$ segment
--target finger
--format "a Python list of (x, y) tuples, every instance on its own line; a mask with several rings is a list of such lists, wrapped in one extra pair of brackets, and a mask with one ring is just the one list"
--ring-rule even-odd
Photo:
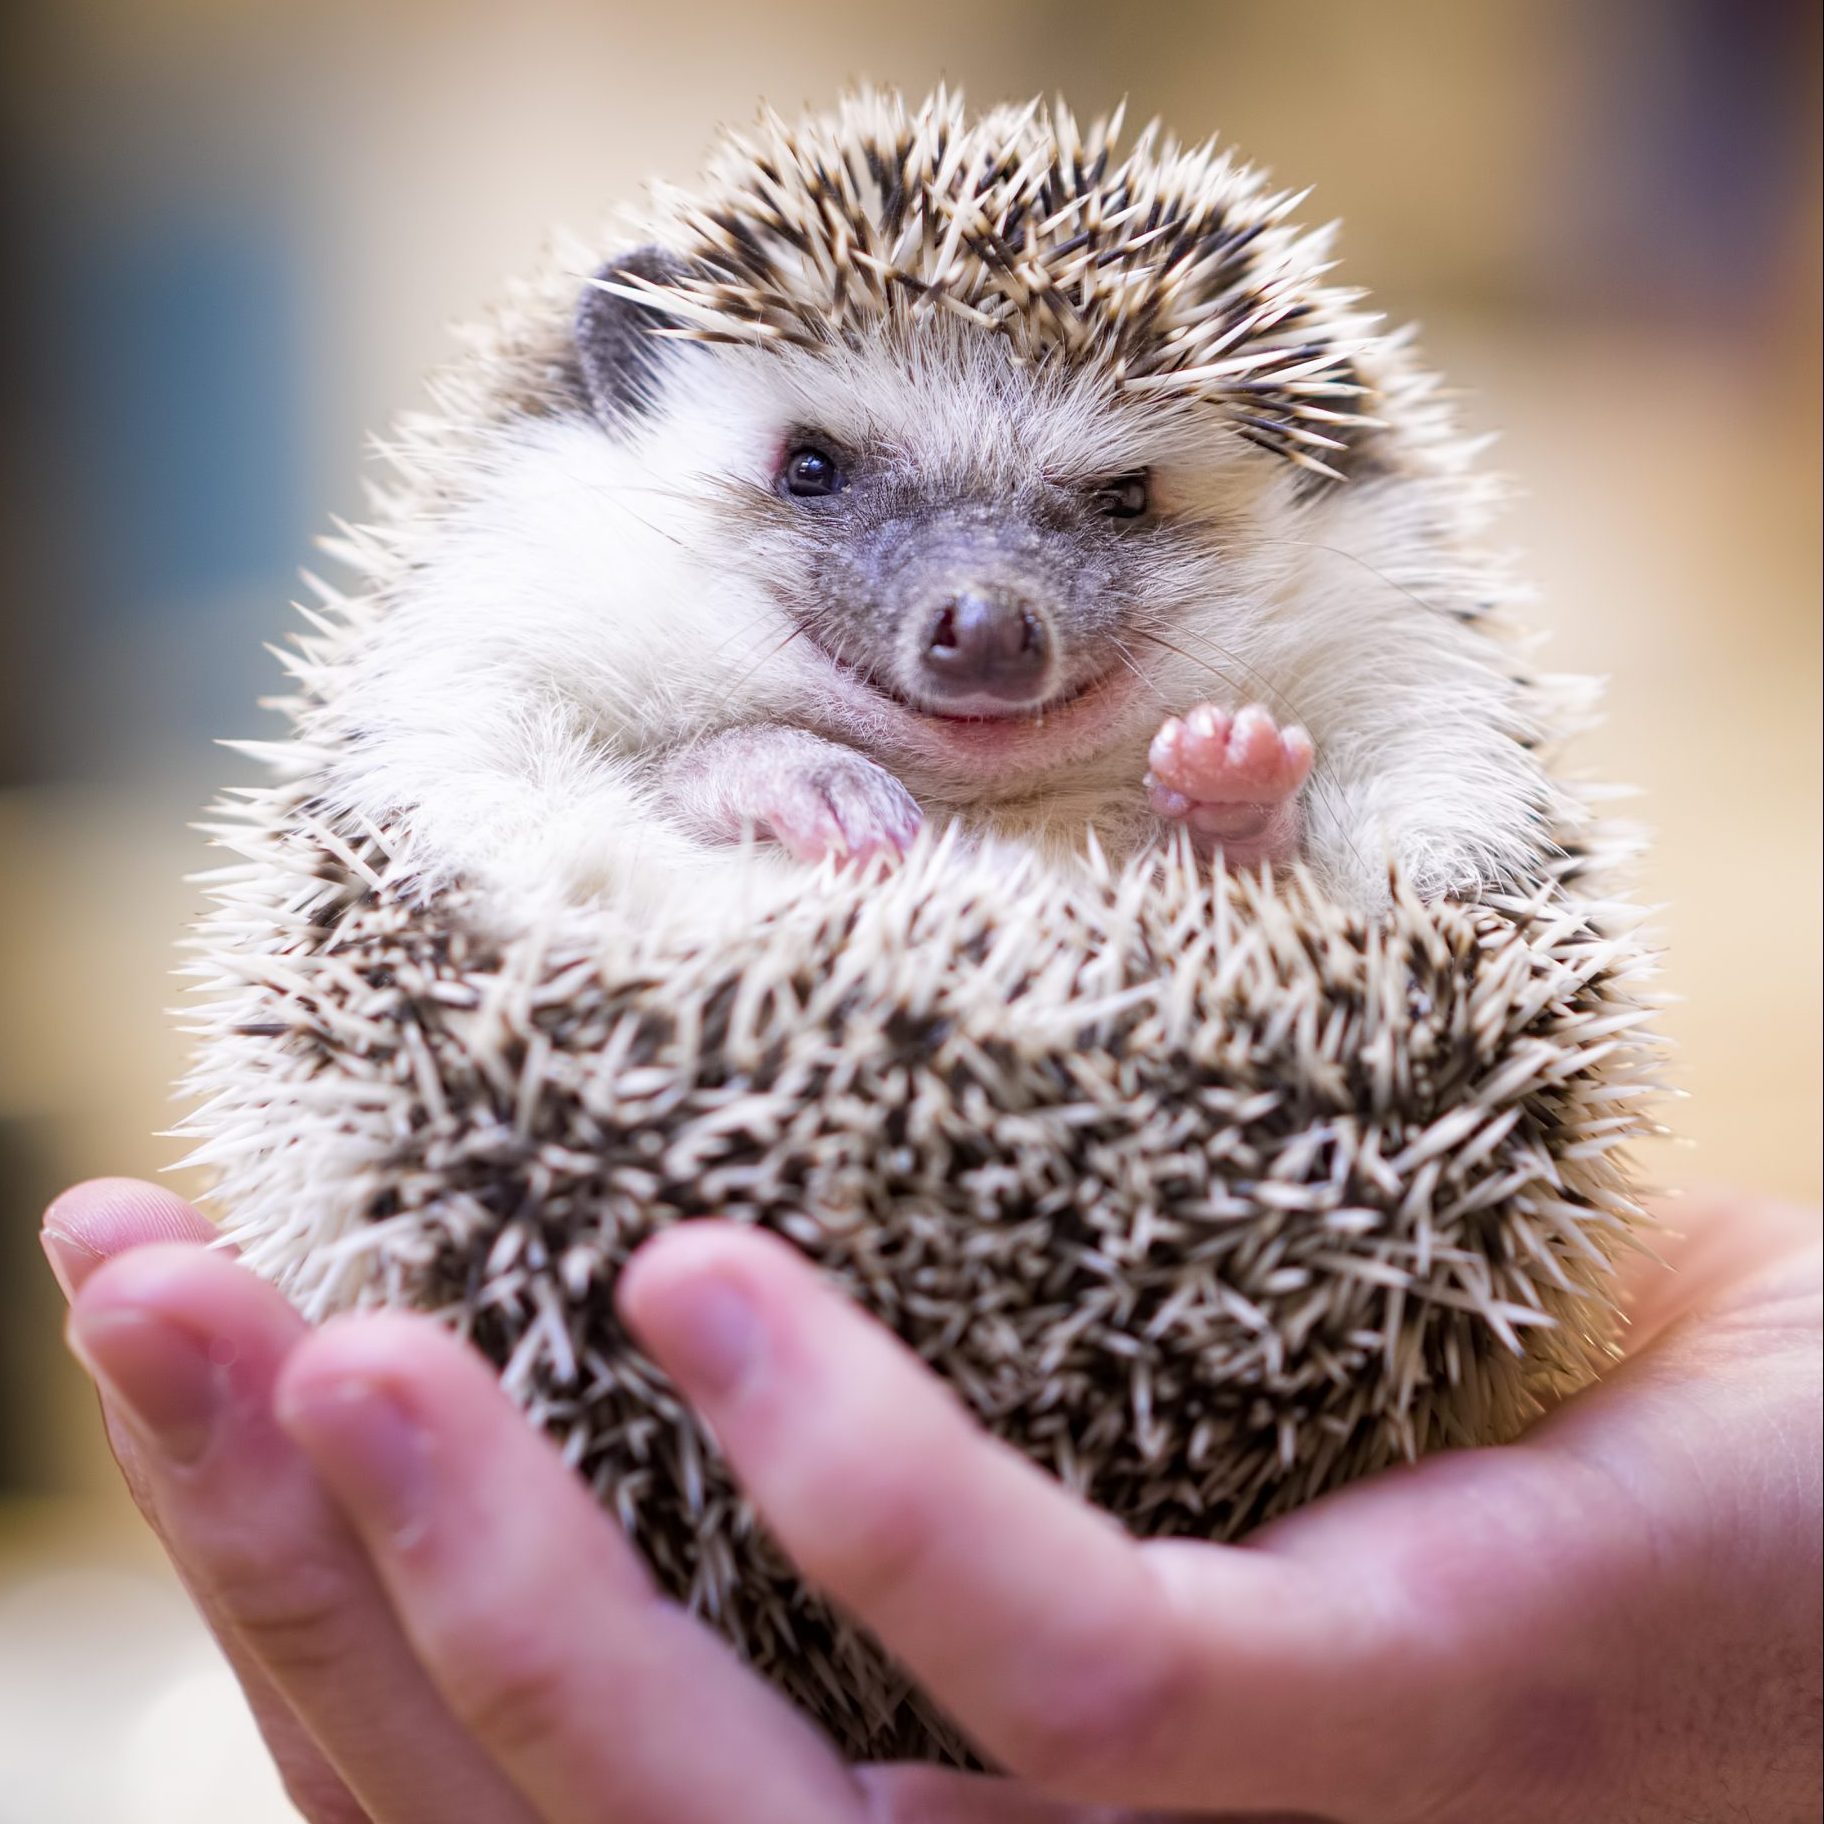
[[(210, 1244), (217, 1236), (214, 1227), (185, 1201), (161, 1187), (126, 1178), (101, 1178), (80, 1183), (59, 1195), (47, 1209), (41, 1222), (40, 1243), (66, 1302), (73, 1299), (95, 1270), (110, 1258), (138, 1247), (160, 1243)], [(156, 1532), (158, 1523), (140, 1454), (129, 1431), (104, 1397), (100, 1402), (107, 1439), (135, 1505)]]
[(162, 1187), (130, 1179), (104, 1178), (82, 1182), (58, 1196), (46, 1210), (41, 1227), (41, 1244), (66, 1299), (72, 1298), (93, 1271), (109, 1258), (136, 1247), (163, 1242), (210, 1243), (217, 1238), (215, 1227), (181, 1198)]
[(335, 1321), (296, 1350), (281, 1379), (278, 1412), (355, 1521), (419, 1655), (457, 1715), (554, 1824), (857, 1824), (860, 1801), (857, 1786), (805, 1720), (743, 1668), (703, 1627), (658, 1595), (630, 1546), (550, 1445), (528, 1427), (479, 1358), (430, 1321), (386, 1313)]
[(153, 1506), (148, 1475), (129, 1426), (105, 1397), (98, 1399), (108, 1444), (137, 1507), (164, 1547), (181, 1586), (191, 1598), (233, 1674), (291, 1803), (309, 1824), (379, 1824), (359, 1802), (266, 1671), (178, 1559)]
[[(163, 1242), (207, 1245), (217, 1238), (213, 1225), (179, 1197), (161, 1187), (129, 1179), (111, 1178), (83, 1182), (60, 1195), (45, 1212), (39, 1239), (65, 1299), (73, 1298), (94, 1271), (108, 1259), (137, 1247)], [(313, 1824), (370, 1824), (368, 1816), (255, 1658), (197, 1588), (173, 1555), (172, 1564), (229, 1663), (293, 1805)], [(129, 1426), (105, 1396), (98, 1400), (107, 1441), (135, 1507), (168, 1550), (142, 1453)]]
[(765, 1235), (706, 1222), (681, 1226), (647, 1244), (621, 1277), (624, 1317), (707, 1419), (768, 1524), (805, 1573), (866, 1624), (996, 1762), (1061, 1795), (1149, 1804), (1323, 1811), (1341, 1796), (1312, 1743), (1330, 1736), (1353, 1753), (1403, 1695), (1398, 1660), (1364, 1593), (1334, 1590), (1306, 1566), (1231, 1547), (1141, 1547), (1011, 1449), (987, 1438), (913, 1356), (819, 1279), (790, 1247)]
[(940, 1768), (907, 1765), (868, 1767), (859, 1776), (874, 1805), (874, 1818), (881, 1824), (1116, 1824), (1112, 1814), (1100, 1807), (1091, 1810), (1075, 1807), (1003, 1778), (955, 1774)]
[[(1185, 1812), (1138, 1811), (1126, 1806), (1080, 1805), (1047, 1796), (1030, 1786), (999, 1777), (963, 1774), (932, 1766), (890, 1765), (860, 1769), (859, 1777), (872, 1802), (871, 1824), (1189, 1824)], [(1324, 1824), (1321, 1820), (1284, 1814), (1244, 1814), (1224, 1811), (1220, 1824)], [(1216, 1818), (1205, 1813), (1204, 1824), (1218, 1824)]]
[(98, 1398), (107, 1443), (138, 1510), (165, 1549), (179, 1582), (190, 1597), (232, 1671), (291, 1802), (310, 1824), (373, 1824), (369, 1813), (358, 1801), (254, 1655), (189, 1576), (164, 1531), (153, 1501), (150, 1479), (131, 1428), (105, 1396)]
[[(279, 1294), (225, 1257), (185, 1245), (137, 1248), (93, 1270), (79, 1289), (70, 1318), (70, 1341), (130, 1431), (142, 1486), (168, 1550), (233, 1658), (257, 1665), (368, 1815), (381, 1824), (414, 1824), (457, 1817), (522, 1824), (529, 1815), (523, 1801), (461, 1730), (413, 1658), (362, 1551), (302, 1456), (272, 1421), (270, 1399), (280, 1366), (307, 1331)], [(325, 1815), (337, 1816), (307, 1758), (284, 1737), (281, 1765)]]

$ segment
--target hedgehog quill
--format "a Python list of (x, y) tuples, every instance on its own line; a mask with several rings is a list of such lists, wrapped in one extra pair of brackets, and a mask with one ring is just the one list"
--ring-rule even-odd
[(708, 1440), (608, 1315), (614, 1273), (656, 1226), (706, 1212), (780, 1229), (912, 1343), (994, 1429), (1139, 1531), (1231, 1535), (1348, 1478), (1439, 1444), (1504, 1438), (1603, 1359), (1608, 1265), (1639, 1213), (1620, 1148), (1644, 1127), (1654, 1064), (1633, 918), (1606, 881), (1626, 844), (1554, 769), (1591, 693), (1533, 672), (1504, 617), (1517, 589), (1484, 541), (1496, 493), (1408, 345), (1330, 279), (1330, 237), (1233, 155), (1034, 106), (988, 113), (867, 93), (829, 115), (729, 136), (697, 191), (661, 193), (617, 242), (566, 249), (500, 311), (389, 446), (395, 474), (291, 655), (293, 738), (255, 748), (277, 777), (225, 801), (215, 834), (242, 858), (216, 875), (197, 968), (207, 994), (190, 1127), (242, 1254), (313, 1313), (380, 1301), (438, 1311), (467, 1332), (628, 1525), (659, 1573), (857, 1754), (970, 1752), (869, 1641), (803, 1589), (746, 1512)]

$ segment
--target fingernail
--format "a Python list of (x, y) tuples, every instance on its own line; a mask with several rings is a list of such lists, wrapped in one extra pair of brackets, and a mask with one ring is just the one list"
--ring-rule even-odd
[(303, 1446), (360, 1525), (387, 1533), (399, 1549), (409, 1548), (422, 1535), (428, 1514), (429, 1442), (423, 1428), (400, 1400), (373, 1380), (351, 1377), (281, 1394), (278, 1416), (283, 1427)]
[(150, 1313), (129, 1310), (77, 1311), (71, 1317), (68, 1334), (72, 1351), (117, 1406), (167, 1459), (182, 1466), (196, 1463), (206, 1450), (222, 1401), (231, 1355), (218, 1359), (206, 1338)]
[(714, 1274), (678, 1280), (641, 1313), (641, 1329), (663, 1366), (692, 1396), (727, 1397), (750, 1375), (759, 1357), (763, 1337), (757, 1312), (747, 1292), (735, 1282)]
[(73, 1298), (77, 1290), (103, 1258), (99, 1252), (80, 1240), (47, 1223), (40, 1231), (40, 1242), (51, 1270), (67, 1301)]

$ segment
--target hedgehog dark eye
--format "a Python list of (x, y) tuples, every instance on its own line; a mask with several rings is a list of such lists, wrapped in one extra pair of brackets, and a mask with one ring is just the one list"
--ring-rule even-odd
[(1139, 518), (1147, 512), (1149, 504), (1149, 478), (1146, 470), (1111, 478), (1100, 485), (1096, 493), (1098, 504), (1108, 517), (1125, 520)]
[(799, 498), (820, 498), (838, 493), (845, 482), (835, 457), (827, 451), (814, 445), (800, 445), (789, 452), (780, 471), (780, 485), (788, 495)]

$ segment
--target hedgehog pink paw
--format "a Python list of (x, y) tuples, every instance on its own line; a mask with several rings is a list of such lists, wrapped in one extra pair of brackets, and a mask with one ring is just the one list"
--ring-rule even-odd
[(1297, 853), (1302, 821), (1298, 796), (1311, 771), (1315, 752), (1308, 734), (1297, 726), (1282, 729), (1266, 708), (1252, 704), (1233, 714), (1211, 703), (1165, 722), (1151, 744), (1146, 788), (1151, 805), (1160, 816), (1185, 824), (1203, 849), (1220, 848), (1230, 861), (1243, 864), (1289, 861)]
[(923, 821), (918, 806), (898, 780), (880, 766), (853, 754), (780, 773), (754, 808), (754, 820), (796, 859), (812, 863), (830, 857), (864, 862), (881, 855), (897, 860), (911, 845)]
[(884, 768), (854, 750), (789, 727), (757, 727), (732, 730), (691, 747), (669, 765), (665, 781), (672, 808), (690, 825), (713, 840), (735, 842), (752, 832), (772, 839), (798, 860), (898, 858), (910, 847), (923, 821), (919, 807), (900, 781)]

